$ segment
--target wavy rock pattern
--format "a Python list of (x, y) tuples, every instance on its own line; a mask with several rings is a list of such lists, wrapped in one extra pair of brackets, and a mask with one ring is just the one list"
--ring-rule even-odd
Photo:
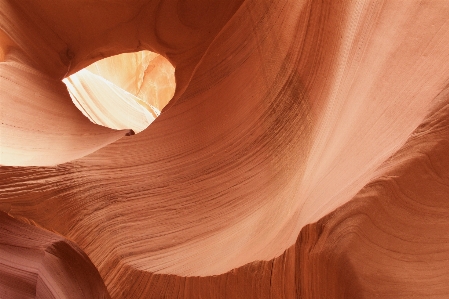
[[(176, 92), (162, 114), (141, 134), (118, 140), (95, 139), (105, 147), (82, 143), (92, 152), (56, 154), (49, 151), (51, 159), (42, 164), (30, 160), (19, 165), (48, 165), (57, 161), (74, 161), (54, 167), (1, 167), (0, 209), (72, 240), (86, 253), (99, 272), (112, 298), (370, 298), (445, 297), (449, 292), (447, 287), (449, 251), (448, 245), (449, 115), (448, 106), (449, 54), (448, 2), (440, 1), (227, 1), (220, 4), (194, 0), (166, 2), (141, 1), (119, 2), (60, 2), (46, 1), (0, 2), (0, 27), (7, 35), (1, 39), (4, 59), (0, 68), (34, 69), (55, 83), (106, 56), (147, 49), (161, 54), (175, 66)], [(72, 111), (67, 92), (61, 88), (61, 97), (49, 96), (63, 106), (58, 111)], [(28, 119), (13, 112), (11, 124)], [(22, 145), (12, 133), (7, 142)], [(101, 128), (114, 137), (124, 133)], [(31, 156), (36, 151), (25, 148), (21, 153)], [(24, 98), (18, 98), (26, 109), (31, 109)], [(5, 72), (5, 80), (20, 71)], [(45, 89), (31, 86), (24, 93)], [(134, 85), (123, 80), (119, 88)], [(44, 118), (36, 124), (46, 125), (48, 120)], [(66, 116), (68, 125), (74, 117)], [(26, 138), (35, 141), (31, 132)]]
[(117, 280), (109, 289), (115, 298), (133, 298), (141, 296), (145, 298), (411, 298), (445, 298), (449, 292), (447, 281), (449, 274), (449, 209), (447, 199), (449, 192), (449, 94), (446, 90), (440, 97), (441, 102), (412, 134), (403, 147), (394, 155), (381, 165), (377, 172), (377, 177), (368, 184), (348, 203), (314, 223), (304, 226), (295, 243), (280, 256), (269, 261), (257, 261), (218, 276), (198, 277), (183, 277), (172, 275), (155, 274), (136, 270), (128, 266), (122, 268)]
[(87, 256), (72, 242), (60, 236), (29, 224), (21, 222), (0, 211), (0, 298), (110, 298), (103, 282), (97, 270)]

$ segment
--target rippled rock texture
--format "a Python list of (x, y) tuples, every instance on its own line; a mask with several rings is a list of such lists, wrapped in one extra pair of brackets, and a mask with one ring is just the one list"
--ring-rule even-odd
[(0, 294), (7, 298), (109, 298), (317, 298), (444, 298), (449, 296), (449, 50), (449, 1), (275, 1), (261, 0), (213, 1), (201, 0), (155, 1), (148, 0), (118, 1), (0, 1), (0, 6), (0, 70), (1, 106), (0, 231)]

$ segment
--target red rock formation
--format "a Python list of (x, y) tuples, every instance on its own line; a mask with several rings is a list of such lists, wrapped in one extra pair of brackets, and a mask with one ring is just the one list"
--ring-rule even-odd
[(98, 272), (87, 256), (72, 242), (58, 235), (32, 225), (23, 223), (0, 211), (0, 298), (110, 298), (103, 282)]
[[(8, 85), (10, 76), (34, 85), (22, 92), (54, 92), (55, 88), (44, 85), (61, 79), (106, 56), (147, 49), (164, 55), (176, 68), (176, 91), (173, 99), (149, 128), (134, 136), (109, 143), (124, 135), (69, 115), (52, 121), (69, 124), (69, 149), (81, 142), (82, 146), (59, 155), (61, 149), (45, 140), (44, 151), (51, 157), (43, 161), (32, 146), (36, 141), (30, 125), (21, 125), (26, 141), (9, 134), (6, 145), (33, 159), (18, 163), (1, 162), (7, 165), (46, 165), (77, 159), (55, 167), (1, 167), (0, 209), (65, 236), (84, 250), (97, 268), (112, 298), (300, 298), (443, 297), (448, 294), (448, 205), (448, 110), (449, 49), (448, 3), (443, 1), (358, 1), (229, 1), (218, 4), (205, 1), (133, 2), (60, 2), (49, 1), (0, 2), (0, 27), (6, 34), (1, 39), (5, 62), (0, 64), (6, 97), (2, 91), (2, 103), (10, 112), (1, 132), (22, 120), (34, 124), (10, 103), (16, 97), (29, 115), (50, 104), (36, 96), (37, 110)], [(63, 87), (58, 95), (46, 96), (63, 105), (56, 111), (76, 111)], [(102, 129), (106, 139), (95, 138), (96, 146), (88, 142), (82, 128), (89, 125), (89, 132)], [(39, 118), (36, 124), (46, 127), (55, 111), (49, 111), (47, 119)], [(49, 77), (41, 83), (35, 75)]]
[(257, 261), (218, 276), (198, 277), (182, 277), (173, 275), (155, 274), (136, 270), (128, 266), (121, 268), (118, 279), (109, 290), (116, 298), (135, 298), (140, 296), (144, 298), (413, 298), (445, 298), (449, 291), (447, 280), (449, 276), (449, 234), (449, 212), (447, 200), (449, 176), (449, 95), (446, 91), (441, 98), (442, 104), (434, 110), (412, 134), (404, 146), (378, 169), (377, 177), (364, 187), (351, 201), (318, 221), (303, 228), (295, 244), (278, 257), (270, 261)]

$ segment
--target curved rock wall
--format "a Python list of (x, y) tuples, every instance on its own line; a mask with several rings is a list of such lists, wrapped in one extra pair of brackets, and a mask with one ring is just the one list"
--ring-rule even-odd
[(4, 212), (0, 212), (0, 298), (111, 298), (96, 268), (82, 250), (72, 242), (56, 234), (26, 223), (27, 219), (22, 219), (22, 222), (12, 218)]
[[(224, 2), (196, 1), (63, 2), (47, 1), (0, 2), (0, 27), (7, 36), (1, 38), (4, 62), (0, 62), (2, 87), (2, 165), (47, 167), (1, 167), (0, 209), (15, 217), (62, 235), (77, 244), (93, 262), (113, 298), (303, 298), (440, 297), (447, 295), (447, 211), (448, 109), (449, 49), (448, 3), (444, 1), (228, 1)], [(175, 66), (176, 94), (157, 119), (140, 134), (120, 139), (128, 130), (116, 131), (92, 124), (75, 109), (65, 89), (49, 86), (64, 86), (59, 80), (106, 56), (147, 49), (162, 54)], [(13, 89), (11, 78), (23, 86)], [(14, 164), (20, 155), (27, 157)]]

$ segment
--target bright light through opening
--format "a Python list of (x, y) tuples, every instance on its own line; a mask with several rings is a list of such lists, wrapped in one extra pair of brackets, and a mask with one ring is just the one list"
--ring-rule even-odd
[(174, 68), (167, 59), (160, 55), (149, 51), (122, 54), (103, 59), (74, 74), (63, 80), (67, 87), (74, 103), (82, 113), (94, 123), (114, 129), (131, 129), (137, 133), (142, 131), (150, 125), (174, 95), (175, 87)]

